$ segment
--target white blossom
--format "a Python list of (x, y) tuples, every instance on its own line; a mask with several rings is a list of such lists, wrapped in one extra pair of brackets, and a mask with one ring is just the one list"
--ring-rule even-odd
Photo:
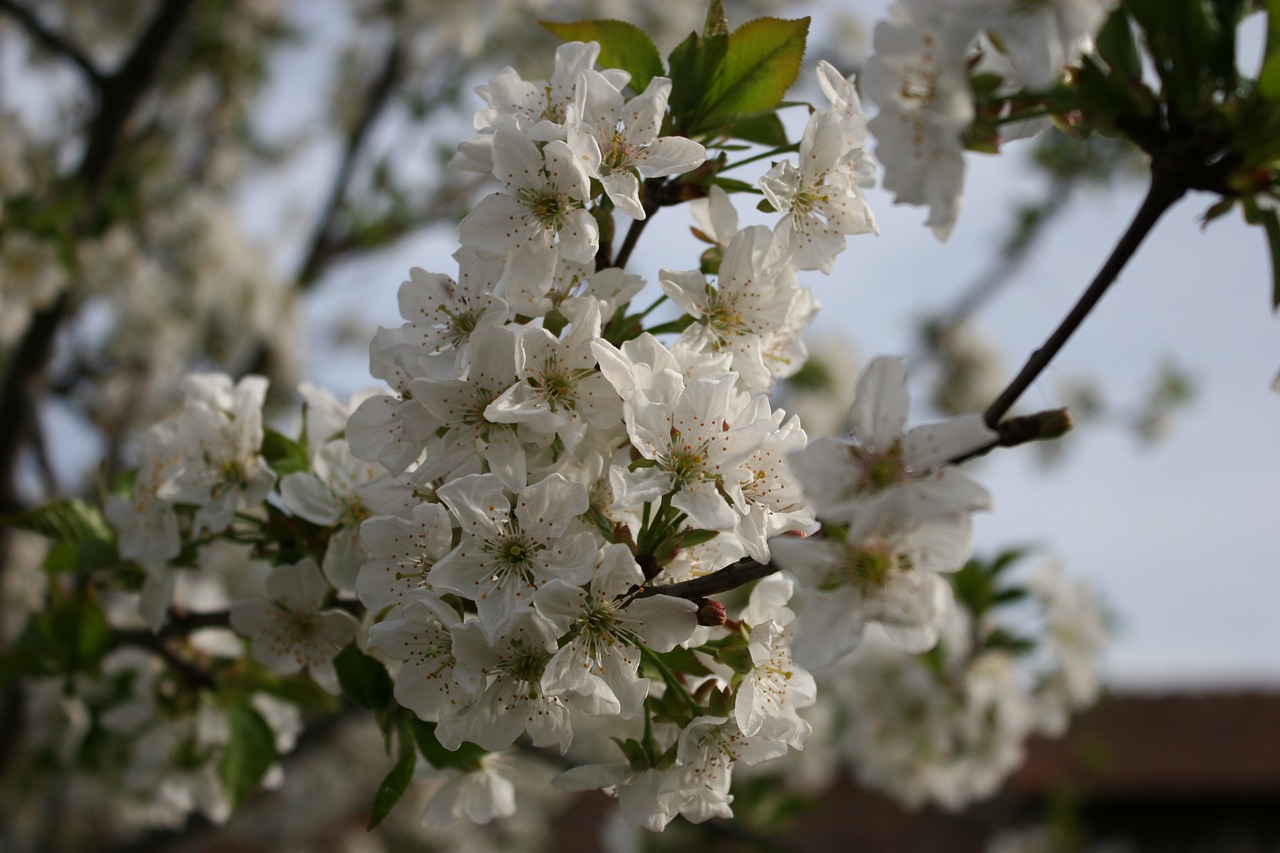
[(570, 705), (579, 704), (583, 711), (594, 714), (615, 714), (626, 720), (636, 716), (648, 692), (648, 680), (638, 676), (642, 646), (665, 653), (689, 638), (696, 626), (696, 605), (689, 600), (661, 595), (627, 601), (626, 594), (644, 583), (644, 577), (626, 545), (607, 546), (587, 590), (554, 580), (535, 595), (537, 610), (551, 620), (559, 634), (572, 634), (572, 638), (555, 653), (544, 672), (542, 688), (552, 695), (565, 695)]
[(321, 610), (330, 588), (313, 559), (307, 558), (297, 563), (277, 566), (267, 582), (268, 599), (242, 602), (231, 608), (230, 619), (232, 630), (252, 640), (252, 655), (278, 674), (294, 673), (306, 668), (313, 679), (328, 691), (336, 693), (338, 688), (332, 662), (339, 651), (355, 638), (359, 623), (347, 612), (335, 609)]
[(553, 474), (525, 489), (512, 502), (496, 475), (470, 475), (448, 482), (437, 493), (459, 520), (464, 535), (459, 545), (431, 569), (428, 580), (436, 590), (456, 593), (475, 601), (486, 638), (497, 639), (508, 630), (519, 608), (532, 606), (533, 592), (556, 577), (576, 585), (588, 582), (596, 562), (597, 546), (594, 533), (570, 526), (588, 507), (585, 488), (579, 483), (571, 483), (560, 474)]
[(616, 208), (634, 219), (644, 219), (646, 215), (640, 193), (641, 188), (636, 172), (643, 178), (663, 177), (691, 170), (706, 161), (706, 150), (701, 144), (687, 138), (674, 136), (657, 137), (666, 113), (672, 82), (664, 77), (653, 77), (644, 92), (629, 101), (599, 72), (590, 71), (585, 74), (586, 96), (576, 123), (570, 125), (567, 137), (569, 147), (585, 165), (590, 176), (599, 180)]

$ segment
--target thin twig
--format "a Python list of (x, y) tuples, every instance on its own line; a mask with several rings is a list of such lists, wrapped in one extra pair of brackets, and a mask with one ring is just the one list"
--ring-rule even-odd
[(646, 218), (633, 221), (629, 227), (623, 242), (611, 264), (615, 268), (625, 268), (645, 228), (662, 204), (666, 179), (645, 179), (642, 205)]
[(1185, 194), (1188, 184), (1162, 168), (1159, 160), (1154, 160), (1151, 169), (1151, 182), (1147, 194), (1129, 226), (1092, 282), (1076, 304), (1045, 343), (1033, 353), (1021, 371), (984, 413), (984, 420), (989, 427), (995, 428), (1021, 395), (1040, 375), (1110, 287), (1164, 212)]
[(11, 0), (0, 0), (0, 12), (7, 13), (18, 22), (33, 39), (48, 49), (71, 62), (81, 70), (95, 88), (102, 88), (104, 81), (104, 76), (89, 57), (60, 34), (53, 31), (40, 21), (29, 9)]
[(1008, 448), (1035, 441), (1059, 438), (1072, 428), (1072, 421), (1068, 409), (1060, 408), (1012, 418), (1002, 421), (994, 428), (998, 435), (996, 439), (985, 445), (951, 459), (947, 464), (958, 465), (975, 458), (981, 457), (998, 448)]
[(361, 113), (347, 133), (342, 160), (335, 175), (328, 199), (317, 220), (308, 251), (297, 274), (298, 287), (304, 291), (315, 282), (336, 241), (333, 232), (334, 222), (346, 198), (357, 161), (365, 140), (375, 120), (386, 106), (399, 78), (403, 61), (403, 48), (398, 38), (391, 46), (377, 75), (367, 91)]
[(724, 568), (703, 576), (673, 584), (647, 587), (636, 595), (637, 598), (661, 595), (693, 599), (706, 597), (731, 590), (778, 572), (781, 568), (771, 563), (763, 564), (749, 558), (744, 558)]

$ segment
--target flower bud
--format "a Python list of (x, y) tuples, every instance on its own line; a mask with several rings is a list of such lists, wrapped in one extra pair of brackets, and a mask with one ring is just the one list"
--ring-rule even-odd
[(694, 600), (698, 604), (697, 619), (699, 625), (709, 627), (718, 627), (724, 625), (727, 620), (727, 614), (724, 605), (715, 600), (703, 598)]

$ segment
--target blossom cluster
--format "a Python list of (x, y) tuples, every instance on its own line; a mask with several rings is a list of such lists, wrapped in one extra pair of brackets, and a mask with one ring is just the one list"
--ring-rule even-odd
[[(847, 438), (808, 438), (798, 419), (775, 407), (768, 392), (805, 362), (803, 333), (817, 306), (797, 272), (830, 269), (849, 237), (877, 229), (862, 191), (874, 181), (867, 124), (852, 80), (822, 62), (817, 79), (829, 105), (811, 113), (792, 160), (776, 161), (757, 184), (776, 222), (742, 227), (724, 187), (700, 182), (704, 167), (725, 163), (695, 139), (667, 134), (672, 81), (657, 75), (635, 92), (626, 71), (598, 68), (599, 44), (570, 41), (559, 49), (551, 78), (529, 82), (509, 68), (477, 90), (485, 103), (454, 165), (490, 174), (501, 185), (460, 222), (456, 274), (412, 270), (398, 292), (403, 325), (379, 329), (370, 346), (370, 373), (389, 387), (344, 404), (311, 387), (298, 440), (263, 428), (264, 379), (202, 374), (187, 378), (183, 413), (144, 433), (131, 497), (113, 496), (105, 513), (118, 532), (119, 554), (144, 569), (140, 615), (158, 632), (190, 608), (179, 580), (226, 540), (247, 544), (268, 561), (236, 595), (223, 589), (230, 627), (260, 665), (280, 676), (306, 675), (330, 693), (354, 691), (342, 668), (388, 665), (395, 704), (414, 719), (398, 729), (412, 764), (442, 749), (451, 778), (425, 816), (434, 823), (508, 815), (515, 806), (494, 755), (520, 744), (569, 751), (578, 731), (603, 723), (613, 739), (612, 755), (589, 754), (555, 781), (563, 790), (609, 789), (630, 825), (658, 831), (678, 815), (694, 822), (731, 815), (733, 767), (758, 764), (801, 748), (813, 728), (800, 712), (817, 701), (814, 676), (860, 649), (869, 626), (901, 653), (926, 653), (963, 618), (946, 577), (970, 558), (970, 515), (991, 505), (987, 493), (953, 464), (993, 445), (997, 437), (975, 415), (909, 429), (904, 360), (874, 359), (858, 382)], [(710, 252), (698, 269), (661, 269), (653, 303), (637, 310), (649, 282), (612, 263), (614, 217), (636, 224), (690, 194)], [(683, 584), (753, 566), (769, 569), (744, 606), (730, 608)], [(1082, 700), (1092, 679), (1085, 670), (1062, 672), (1070, 704)], [(668, 301), (682, 313), (672, 321), (650, 319)], [(1015, 729), (1001, 744), (1016, 744), (1027, 729)]]
[[(1092, 45), (1093, 37), (1115, 5), (1115, 0), (1058, 0), (1031, 4), (1016, 0), (897, 0), (874, 31), (874, 53), (867, 63), (862, 80), (867, 96), (881, 108), (870, 127), (878, 142), (874, 153), (885, 169), (883, 186), (894, 193), (897, 202), (930, 207), (927, 223), (940, 239), (946, 239), (954, 227), (962, 205), (966, 136), (978, 110), (970, 78), (977, 61), (999, 72), (1005, 92), (1050, 90)], [(1005, 113), (998, 117), (1005, 140), (1043, 130), (1044, 123)]]

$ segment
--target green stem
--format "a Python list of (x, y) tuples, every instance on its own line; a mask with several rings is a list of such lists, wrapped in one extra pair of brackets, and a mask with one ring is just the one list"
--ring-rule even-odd
[(1049, 110), (1042, 108), (1037, 108), (1019, 112), (1015, 112), (1003, 117), (997, 119), (996, 124), (999, 126), (1032, 119), (1050, 115)]
[(694, 717), (703, 716), (704, 712), (702, 708), (692, 696), (686, 687), (657, 655), (645, 646), (640, 646), (642, 657), (645, 661), (657, 669), (668, 688), (677, 692), (688, 707)]
[(719, 170), (721, 173), (742, 166), (781, 154), (792, 153), (799, 151), (799, 142), (797, 142), (769, 150), (764, 152), (727, 165)]
[(654, 335), (672, 332), (681, 333), (695, 322), (694, 318), (688, 315), (684, 315), (679, 319), (660, 324), (649, 328), (646, 331)]
[(669, 297), (664, 293), (660, 296), (649, 306), (634, 316), (635, 319), (642, 319), (668, 300)]

